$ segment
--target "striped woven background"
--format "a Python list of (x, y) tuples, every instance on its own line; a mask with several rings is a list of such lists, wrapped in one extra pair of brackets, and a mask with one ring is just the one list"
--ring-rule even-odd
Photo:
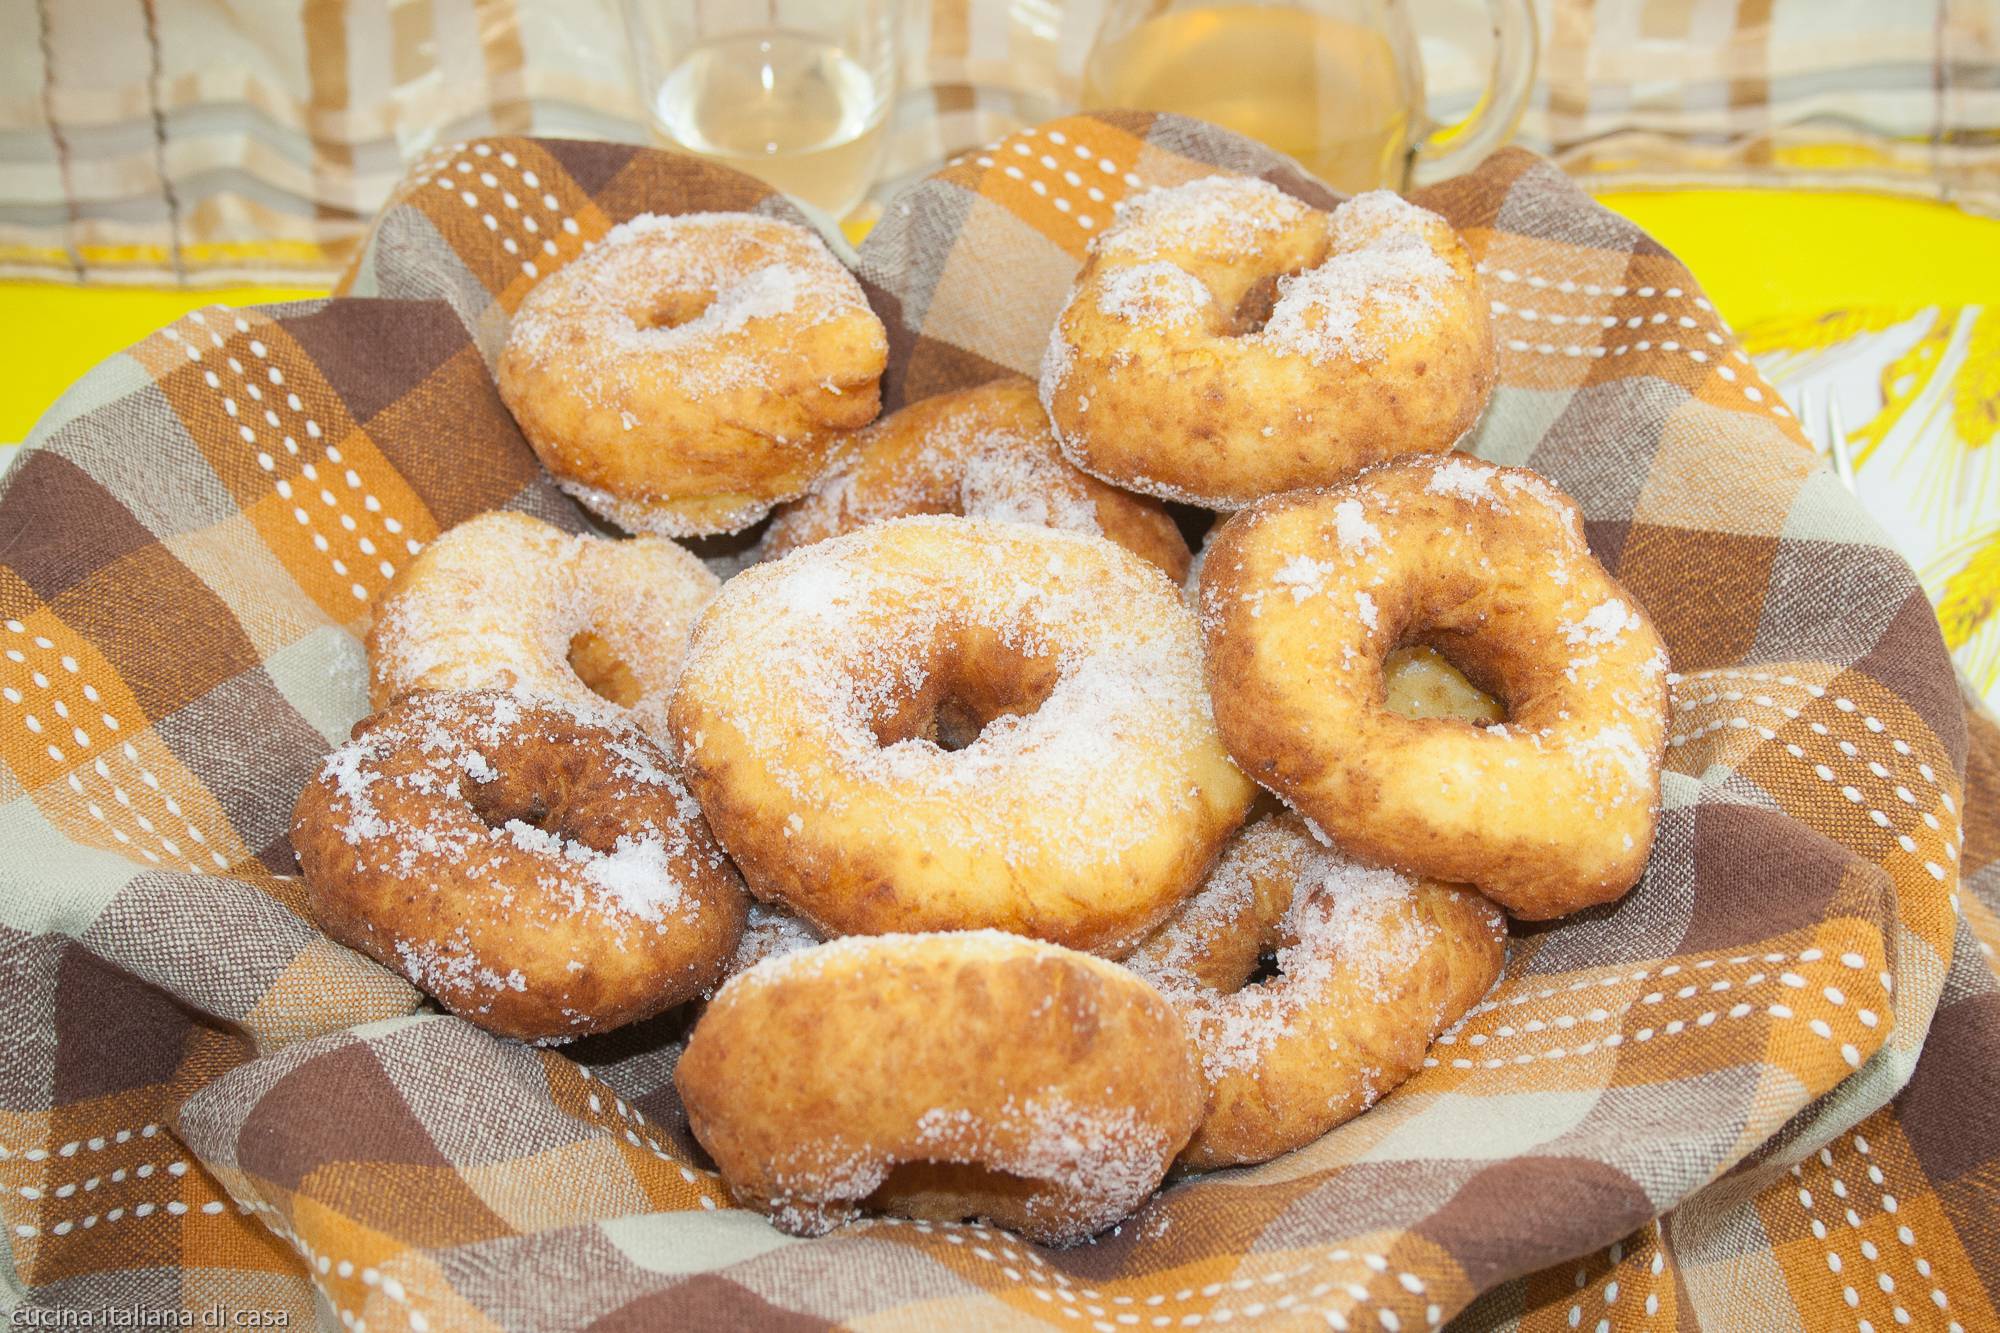
[[(412, 159), (434, 145), (474, 134), (537, 134), (644, 141), (647, 100), (636, 93), (620, 0), (325, 0), (226, 6), (199, 0), (0, 0), (9, 42), (0, 48), (0, 275), (100, 281), (319, 281), (351, 261), (368, 224)], [(1597, 189), (1674, 183), (1882, 189), (2000, 214), (2000, 0), (1930, 0), (1890, 5), (1836, 0), (1534, 0), (1542, 36), (1539, 77), (1519, 131), (1520, 140)], [(893, 179), (1073, 106), (1104, 0), (912, 0), (902, 6), (905, 43), (887, 172)], [(1433, 111), (1449, 119), (1469, 111), (1485, 82), (1484, 0), (1427, 0), (1409, 7), (1423, 30), (1476, 38), (1424, 42)], [(814, 0), (765, 0), (777, 18)], [(704, 0), (724, 11), (741, 0)]]

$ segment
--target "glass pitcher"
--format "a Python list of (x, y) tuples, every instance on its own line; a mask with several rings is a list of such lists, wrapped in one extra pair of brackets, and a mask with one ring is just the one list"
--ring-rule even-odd
[(1326, 183), (1349, 193), (1380, 187), (1398, 189), (1465, 171), (1507, 140), (1518, 122), (1533, 81), (1537, 44), (1532, 0), (1487, 0), (1494, 52), (1485, 90), (1467, 120), (1450, 127), (1433, 126), (1426, 115), (1423, 72), (1405, 0), (1292, 0), (1288, 3), (1241, 0), (1107, 0), (1084, 69), (1083, 106), (1169, 111), (1218, 123), (1285, 152)]

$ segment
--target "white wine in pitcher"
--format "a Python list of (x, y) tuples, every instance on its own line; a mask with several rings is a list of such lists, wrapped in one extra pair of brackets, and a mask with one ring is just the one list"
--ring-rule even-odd
[(1144, 19), (1123, 32), (1103, 32), (1085, 68), (1084, 105), (1168, 111), (1217, 123), (1283, 151), (1325, 182), (1347, 192), (1404, 185), (1422, 99), (1421, 76), (1381, 26), (1347, 20), (1306, 7), (1240, 5), (1178, 8)]

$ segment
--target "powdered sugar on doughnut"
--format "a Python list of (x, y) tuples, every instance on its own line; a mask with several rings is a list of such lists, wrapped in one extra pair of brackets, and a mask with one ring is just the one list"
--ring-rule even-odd
[(1561, 623), (1560, 628), (1566, 642), (1572, 646), (1598, 646), (1614, 642), (1626, 633), (1640, 629), (1644, 625), (1641, 617), (1618, 598), (1610, 598), (1594, 606), (1581, 620)]
[(1343, 550), (1352, 553), (1358, 553), (1381, 541), (1381, 531), (1368, 519), (1360, 502), (1354, 499), (1340, 501), (1334, 508), (1336, 536)]
[(1093, 252), (1104, 255), (1137, 254), (1150, 256), (1160, 249), (1199, 246), (1248, 253), (1256, 251), (1263, 240), (1311, 216), (1311, 208), (1268, 182), (1252, 177), (1213, 175), (1175, 186), (1153, 189), (1118, 203), (1112, 224), (1090, 244)]
[(851, 451), (798, 503), (776, 517), (771, 535), (784, 537), (784, 550), (896, 517), (944, 510), (966, 516), (1096, 534), (1102, 531), (1096, 504), (1086, 489), (1085, 478), (1063, 459), (1039, 413), (1031, 426), (1003, 419), (996, 404), (975, 402), (935, 417), (917, 446), (879, 454), (874, 431), (904, 429), (891, 417), (861, 433)]
[[(682, 825), (700, 817), (692, 797), (660, 761), (660, 752), (611, 712), (549, 699), (484, 693), (467, 695), (440, 693), (413, 696), (394, 724), (377, 725), (329, 755), (320, 772), (338, 792), (337, 831), (362, 866), (433, 888), (442, 874), (462, 883), (501, 886), (518, 879), (522, 857), (534, 866), (533, 881), (553, 912), (596, 912), (612, 933), (643, 926), (658, 928), (693, 906), (674, 863), (699, 858), (720, 865), (719, 852), (696, 846)], [(478, 788), (502, 777), (491, 756), (535, 744), (537, 710), (607, 731), (619, 780), (672, 802), (678, 820), (658, 823), (635, 812), (633, 827), (604, 850), (514, 818), (492, 826), (473, 811)], [(383, 813), (393, 792), (424, 798), (394, 801), (399, 818)]]
[(1099, 311), (1113, 317), (1171, 325), (1189, 324), (1199, 319), (1213, 301), (1208, 290), (1195, 275), (1168, 261), (1153, 261), (1104, 270), (1099, 277), (1096, 300)]
[(551, 477), (560, 489), (590, 512), (629, 533), (674, 538), (708, 535), (713, 531), (737, 531), (758, 521), (774, 504), (797, 497), (788, 493), (765, 499), (747, 500), (731, 509), (713, 511), (720, 516), (694, 522), (670, 504), (621, 494), (552, 473)]
[(693, 621), (720, 584), (686, 549), (657, 537), (624, 542), (563, 532), (522, 514), (497, 513), (479, 516), (448, 531), (426, 547), (374, 608), (375, 620), (368, 637), (372, 699), (379, 705), (412, 689), (514, 689), (565, 701), (575, 708), (624, 711), (594, 691), (571, 666), (571, 647), (579, 634), (594, 634), (628, 671), (639, 692), (630, 703), (630, 716), (653, 735), (664, 735), (665, 709)]
[(825, 941), (807, 922), (782, 908), (752, 901), (735, 954), (721, 976), (707, 993), (707, 998), (713, 998), (728, 981), (770, 959), (783, 957), (817, 947)]
[(963, 515), (1091, 534), (1101, 534), (1096, 508), (1053, 452), (1031, 451), (1031, 447), (986, 448), (968, 457), (959, 481)]
[[(1308, 1006), (1325, 1002), (1338, 974), (1357, 994), (1383, 1004), (1394, 998), (1400, 977), (1416, 964), (1437, 933), (1416, 914), (1415, 885), (1396, 872), (1352, 863), (1273, 819), (1265, 819), (1232, 843), (1198, 895), (1175, 921), (1178, 940), (1163, 953), (1137, 956), (1131, 965), (1181, 1009), (1198, 1037), (1205, 1072), (1211, 1080), (1254, 1067)], [(1220, 922), (1238, 920), (1253, 890), (1253, 876), (1289, 872), (1296, 874), (1296, 889), (1278, 927), (1277, 977), (1225, 994), (1195, 982), (1186, 965), (1188, 954)]]
[[(1054, 413), (1055, 395), (1062, 391), (1073, 369), (1077, 350), (1075, 345), (1063, 332), (1063, 321), (1060, 315), (1044, 350), (1038, 371), (1038, 395), (1045, 412)], [(1069, 299), (1072, 304), (1080, 296), (1080, 291), (1073, 291)], [(1086, 405), (1078, 410), (1088, 410)]]
[[(778, 789), (784, 808), (809, 824), (853, 816), (856, 806), (918, 820), (937, 845), (976, 847), (1031, 865), (1094, 866), (1153, 835), (1157, 820), (1197, 808), (1201, 794), (1161, 776), (1214, 743), (1193, 618), (1155, 569), (1097, 537), (980, 520), (923, 517), (898, 519), (795, 551), (737, 576), (698, 626), (681, 687), (703, 700), (704, 718), (738, 732)], [(991, 634), (1025, 660), (1056, 664), (1056, 681), (1046, 700), (1024, 716), (998, 716), (965, 748), (951, 752), (921, 737), (881, 743), (875, 727), (917, 692), (963, 625)], [(917, 541), (942, 568), (905, 566), (900, 552)]]
[(1176, 1147), (1158, 1125), (1147, 1122), (1133, 1107), (1108, 1102), (1085, 1107), (1059, 1094), (1013, 1095), (998, 1108), (979, 1115), (965, 1109), (934, 1108), (918, 1123), (918, 1137), (940, 1160), (976, 1162), (1024, 1179), (1049, 1182), (1058, 1197), (1031, 1198), (1026, 1205), (1030, 1215), (1081, 1214), (1094, 1220), (1083, 1227), (1091, 1231), (1128, 1215), (1151, 1193)]
[(1489, 484), (1498, 471), (1493, 465), (1467, 457), (1454, 456), (1437, 463), (1424, 487), (1428, 492), (1478, 503), (1490, 503), (1498, 499)]
[(1317, 561), (1303, 554), (1293, 556), (1272, 574), (1272, 582), (1290, 589), (1293, 600), (1297, 602), (1323, 591), (1325, 576), (1333, 571), (1333, 565)]
[[(858, 286), (816, 235), (770, 218), (748, 213), (701, 213), (676, 216), (645, 214), (614, 227), (591, 248), (532, 289), (515, 315), (509, 342), (533, 360), (574, 351), (581, 336), (605, 353), (581, 367), (607, 384), (628, 385), (636, 375), (671, 384), (691, 399), (771, 384), (772, 359), (753, 342), (758, 326), (782, 318), (813, 325), (868, 311)], [(690, 313), (676, 323), (657, 324), (658, 303), (669, 294), (681, 297)], [(753, 259), (717, 241), (720, 232), (759, 236), (761, 244)]]
[[(1383, 190), (1359, 196), (1334, 212), (1330, 233), (1335, 249), (1320, 265), (1279, 282), (1279, 296), (1257, 341), (1276, 350), (1301, 355), (1319, 364), (1338, 356), (1357, 362), (1381, 358), (1395, 341), (1409, 336), (1442, 315), (1445, 292), (1458, 276), (1432, 243), (1426, 224), (1441, 220)], [(1363, 215), (1359, 221), (1345, 218), (1357, 210)]]

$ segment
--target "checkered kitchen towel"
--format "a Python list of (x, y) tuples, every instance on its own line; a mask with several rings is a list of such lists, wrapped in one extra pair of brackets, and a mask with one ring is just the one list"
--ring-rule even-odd
[[(1424, 197), (1467, 233), (1500, 319), (1502, 384), (1475, 442), (1480, 454), (1547, 472), (1581, 500), (1592, 543), (1663, 629), (1679, 669), (1659, 840), (1647, 878), (1624, 902), (1516, 932), (1504, 984), (1379, 1108), (1280, 1161), (1183, 1182), (1098, 1243), (1050, 1252), (984, 1227), (874, 1222), (800, 1241), (737, 1209), (691, 1140), (669, 1079), (688, 1017), (678, 1013), (552, 1052), (511, 1045), (428, 1009), (398, 978), (322, 938), (303, 917), (285, 830), (295, 791), (366, 706), (361, 643), (370, 597), (437, 531), (497, 505), (583, 526), (542, 475), (495, 394), (488, 370), (511, 311), (531, 286), (620, 219), (643, 210), (792, 209), (746, 177), (633, 147), (508, 138), (455, 146), (420, 163), (382, 217), (339, 299), (191, 316), (97, 368), (50, 413), (0, 491), (0, 1194), (5, 1299), (34, 1311), (277, 1313), (345, 1328), (967, 1327), (1466, 1326), (1994, 1327), (1998, 1112), (1985, 1091), (2000, 1052), (2000, 992), (1958, 895), (1994, 901), (2000, 742), (1966, 714), (1922, 588), (1807, 449), (1683, 266), (1532, 156), (1514, 151)], [(1056, 121), (932, 177), (894, 204), (857, 261), (892, 338), (891, 403), (1034, 365), (1087, 242), (1131, 190), (1223, 170), (1259, 173), (1317, 203), (1327, 192), (1263, 150), (1205, 125), (1138, 115)]]

